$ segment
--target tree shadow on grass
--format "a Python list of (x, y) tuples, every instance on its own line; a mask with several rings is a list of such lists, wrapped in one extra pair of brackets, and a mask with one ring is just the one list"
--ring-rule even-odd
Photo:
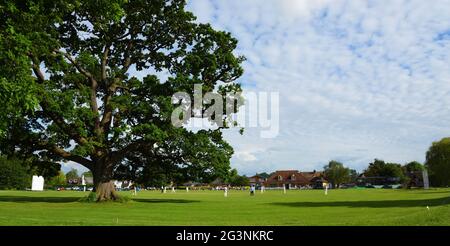
[(377, 208), (402, 207), (416, 207), (437, 206), (446, 204), (450, 204), (450, 197), (444, 197), (440, 198), (420, 200), (388, 200), (366, 201), (340, 201), (318, 202), (280, 202), (270, 203), (270, 204), (282, 206), (295, 207), (349, 207), (356, 208), (360, 207)]
[[(27, 203), (37, 202), (56, 203), (67, 203), (80, 201), (81, 197), (41, 197), (19, 196), (0, 196), (0, 202), (4, 202)], [(137, 198), (133, 198), (132, 200), (137, 202), (154, 203), (190, 203), (201, 202), (196, 200), (173, 199), (153, 199)]]
[(431, 191), (427, 191), (415, 192), (413, 193), (420, 194), (439, 194), (443, 193), (450, 194), (450, 191), (437, 191), (429, 190)]
[(57, 203), (66, 203), (75, 202), (81, 199), (79, 198), (81, 197), (40, 197), (20, 196), (0, 196), (0, 202), (10, 202), (21, 203), (36, 202)]
[(131, 199), (136, 202), (154, 203), (192, 203), (199, 202), (201, 201), (195, 200), (175, 199), (154, 199), (136, 198)]

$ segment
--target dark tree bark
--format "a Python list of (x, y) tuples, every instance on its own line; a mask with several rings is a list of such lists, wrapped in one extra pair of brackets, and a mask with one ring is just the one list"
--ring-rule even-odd
[(94, 192), (96, 193), (96, 197), (97, 201), (117, 200), (119, 197), (115, 189), (113, 181), (113, 163), (107, 158), (103, 158), (98, 160), (94, 166), (93, 170), (91, 170), (93, 174), (94, 188)]

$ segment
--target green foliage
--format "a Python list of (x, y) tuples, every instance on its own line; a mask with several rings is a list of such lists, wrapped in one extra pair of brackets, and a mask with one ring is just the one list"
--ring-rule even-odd
[[(97, 197), (96, 192), (90, 192), (87, 196), (81, 197), (83, 198), (78, 199), (78, 202), (85, 203), (96, 203), (97, 201)], [(117, 200), (116, 198), (115, 202), (123, 203), (127, 203), (131, 201), (131, 199), (129, 196), (122, 194), (120, 195), (118, 195)]]
[(35, 157), (32, 157), (27, 159), (23, 161), (23, 165), (27, 168), (27, 172), (32, 175), (35, 175), (42, 176), (46, 179), (49, 179), (58, 175), (60, 171), (59, 171), (61, 166), (59, 163), (55, 163), (51, 161), (49, 161), (41, 160)]
[(239, 175), (237, 170), (236, 169), (232, 169), (227, 175), (225, 179), (225, 183), (229, 184), (232, 186), (248, 186), (249, 184), (249, 179), (245, 176), (243, 176)]
[(350, 169), (350, 174), (349, 179), (350, 177), (350, 182), (356, 182), (358, 178), (359, 175), (357, 171), (353, 169)]
[(416, 172), (423, 171), (425, 166), (420, 163), (416, 161), (411, 161), (413, 162), (408, 163), (404, 166), (404, 170), (407, 172)]
[(66, 175), (61, 171), (59, 171), (57, 175), (51, 178), (45, 183), (47, 185), (45, 186), (52, 187), (63, 186), (67, 185)]
[[(234, 81), (244, 73), (241, 65), (245, 58), (233, 54), (238, 42), (230, 33), (215, 30), (208, 24), (198, 24), (194, 15), (184, 9), (186, 4), (185, 0), (85, 1), (22, 1), (4, 0), (0, 5), (0, 103), (7, 106), (0, 113), (0, 151), (6, 155), (41, 161), (38, 166), (57, 171), (59, 161), (73, 161), (85, 166), (94, 173), (94, 178), (101, 176), (105, 179), (122, 178), (145, 181), (154, 172), (163, 177), (164, 182), (180, 182), (184, 180), (211, 180), (225, 175), (229, 170), (232, 147), (224, 141), (220, 130), (205, 130), (194, 133), (184, 128), (177, 128), (171, 124), (171, 114), (175, 107), (170, 100), (173, 94), (181, 91), (193, 94), (194, 84), (202, 84), (203, 93), (215, 91), (220, 85), (220, 92), (241, 92), (241, 86)], [(145, 75), (141, 79), (130, 75), (131, 70), (136, 70)], [(157, 76), (162, 72), (168, 76)]]
[(67, 172), (65, 176), (66, 178), (66, 180), (72, 180), (80, 178), (78, 174), (78, 171), (76, 169), (72, 168), (69, 172)]
[(230, 185), (233, 186), (247, 186), (249, 185), (249, 181), (248, 177), (239, 175), (237, 176), (232, 178), (230, 182)]
[(127, 203), (133, 200), (129, 197), (131, 196), (125, 195), (119, 195), (116, 200), (116, 202), (123, 203)]
[(373, 163), (370, 163), (368, 168), (365, 170), (364, 175), (367, 177), (375, 177), (396, 178), (401, 183), (405, 182), (406, 177), (403, 171), (401, 164), (393, 163), (385, 163), (383, 160), (375, 159)]
[(426, 154), (426, 166), (429, 172), (430, 181), (433, 186), (450, 186), (450, 138), (444, 138), (439, 141), (433, 142)]
[(23, 166), (23, 162), (16, 159), (8, 159), (0, 155), (0, 190), (5, 189), (24, 189), (31, 186), (31, 175), (27, 174), (27, 169)]
[(88, 195), (79, 199), (79, 202), (92, 203), (98, 202), (97, 201), (97, 197), (95, 192), (90, 192)]
[(324, 166), (324, 170), (325, 178), (332, 184), (333, 188), (335, 187), (339, 188), (340, 184), (350, 181), (351, 177), (350, 178), (351, 173), (350, 169), (345, 167), (342, 163), (333, 160), (331, 161), (330, 161), (328, 165)]
[(82, 173), (81, 177), (82, 176), (87, 177), (93, 177), (93, 175), (91, 171), (89, 171)]

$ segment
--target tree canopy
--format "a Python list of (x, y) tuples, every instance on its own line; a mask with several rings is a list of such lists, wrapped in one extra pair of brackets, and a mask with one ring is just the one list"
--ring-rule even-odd
[(374, 162), (370, 163), (367, 169), (365, 170), (364, 175), (367, 177), (379, 177), (395, 179), (400, 182), (404, 182), (406, 177), (403, 171), (402, 166), (401, 164), (393, 163), (387, 163), (383, 160), (375, 159)]
[(350, 181), (350, 177), (351, 173), (350, 169), (345, 167), (344, 166), (343, 164), (337, 161), (331, 160), (328, 165), (324, 166), (324, 170), (325, 178), (329, 181), (330, 181), (334, 189), (336, 187), (338, 188), (343, 183)]
[(439, 141), (433, 142), (426, 154), (426, 166), (429, 172), (430, 180), (433, 186), (450, 186), (450, 138), (444, 138)]
[(227, 183), (231, 185), (232, 186), (248, 186), (249, 184), (249, 178), (244, 175), (239, 175), (237, 169), (232, 169), (229, 174), (225, 181), (225, 183)]
[[(234, 81), (244, 73), (241, 64), (245, 58), (233, 54), (238, 42), (227, 32), (214, 30), (209, 24), (197, 23), (193, 14), (185, 10), (185, 0), (105, 0), (91, 1), (37, 0), (27, 1), (5, 0), (0, 3), (0, 103), (7, 106), (0, 114), (0, 150), (3, 154), (32, 160), (37, 165), (48, 167), (57, 165), (59, 161), (70, 161), (78, 163), (92, 171), (98, 200), (116, 199), (111, 179), (127, 177), (138, 179), (155, 170), (162, 172), (170, 179), (177, 175), (187, 179), (226, 175), (233, 149), (222, 137), (221, 129), (228, 125), (216, 129), (193, 132), (183, 127), (176, 127), (171, 122), (171, 115), (175, 107), (172, 101), (172, 95), (180, 91), (193, 95), (194, 84), (201, 84), (202, 93), (216, 91), (225, 98), (227, 92), (241, 92), (240, 85)], [(200, 112), (205, 112), (208, 104), (201, 105)], [(228, 122), (225, 114), (221, 119), (213, 120)], [(193, 116), (202, 117), (198, 112), (192, 111)]]
[(409, 173), (410, 172), (417, 172), (422, 171), (424, 170), (424, 166), (420, 163), (416, 161), (411, 161), (413, 162), (410, 162), (404, 165), (405, 172)]
[(27, 168), (23, 165), (23, 161), (15, 159), (8, 159), (3, 156), (0, 156), (0, 189), (24, 189), (31, 186), (31, 175), (27, 172)]
[(65, 174), (66, 179), (69, 180), (75, 180), (80, 178), (79, 174), (78, 173), (77, 169), (72, 168), (70, 171)]
[(57, 176), (52, 177), (46, 182), (45, 183), (46, 186), (49, 187), (63, 186), (67, 185), (67, 181), (66, 176), (63, 171), (59, 171)]

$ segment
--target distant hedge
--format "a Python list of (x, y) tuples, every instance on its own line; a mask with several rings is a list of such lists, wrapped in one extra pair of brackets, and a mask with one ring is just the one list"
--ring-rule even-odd
[(21, 161), (17, 160), (8, 160), (7, 158), (0, 156), (0, 189), (24, 189), (31, 186), (31, 176), (27, 173), (27, 169), (22, 165)]

